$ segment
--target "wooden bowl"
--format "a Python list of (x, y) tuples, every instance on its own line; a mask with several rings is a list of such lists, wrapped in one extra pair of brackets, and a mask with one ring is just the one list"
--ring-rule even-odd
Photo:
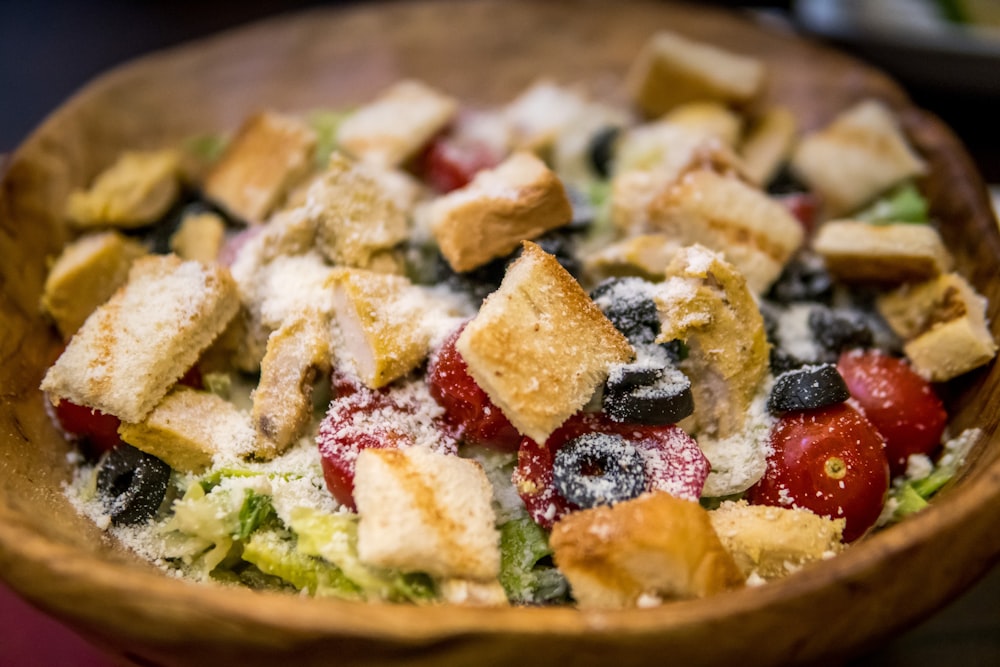
[(667, 656), (673, 664), (773, 664), (845, 657), (920, 620), (970, 586), (1000, 555), (1000, 438), (997, 434), (1000, 366), (985, 368), (945, 388), (955, 428), (978, 426), (984, 433), (959, 479), (918, 516), (876, 535), (836, 558), (766, 586), (651, 609), (606, 613), (557, 608), (469, 609), (357, 604), (192, 584), (170, 578), (121, 549), (72, 509), (60, 487), (69, 478), (68, 447), (48, 420), (37, 385), (60, 345), (37, 309), (47, 263), (68, 236), (61, 213), (69, 189), (86, 183), (124, 148), (154, 147), (205, 131), (234, 128), (249, 112), (266, 107), (295, 111), (360, 103), (402, 76), (416, 76), (465, 100), (485, 104), (505, 102), (542, 73), (565, 83), (583, 81), (595, 94), (621, 98), (621, 76), (645, 39), (656, 29), (668, 28), (766, 59), (772, 72), (769, 96), (793, 107), (809, 129), (862, 96), (878, 96), (900, 111), (907, 133), (931, 165), (925, 188), (962, 273), (989, 299), (993, 334), (998, 334), (1000, 240), (981, 181), (957, 139), (938, 120), (914, 107), (889, 79), (845, 56), (720, 11), (650, 2), (611, 3), (480, 0), (471, 2), (420, 1), (323, 9), (262, 23), (139, 60), (97, 79), (50, 116), (11, 158), (0, 186), (0, 318), (4, 333), (0, 340), (0, 573), (18, 593), (124, 659), (145, 665), (384, 664), (514, 664), (635, 665)]

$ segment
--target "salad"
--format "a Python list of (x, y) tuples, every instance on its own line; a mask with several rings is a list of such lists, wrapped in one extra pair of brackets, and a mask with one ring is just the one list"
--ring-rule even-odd
[(421, 81), (401, 80), (359, 107), (297, 114), (271, 110), (250, 114), (233, 135), (208, 135), (163, 149), (127, 152), (67, 201), (66, 213), (78, 236), (53, 261), (41, 304), (66, 346), (41, 383), (54, 419), (74, 443), (75, 476), (65, 490), (75, 506), (128, 548), (171, 574), (196, 580), (352, 600), (481, 605), (573, 604), (583, 608), (650, 607), (783, 577), (834, 555), (921, 508), (957, 472), (979, 432), (951, 433), (938, 385), (990, 363), (996, 352), (983, 299), (955, 268), (919, 186), (925, 166), (883, 101), (862, 99), (817, 130), (803, 131), (791, 110), (762, 102), (768, 72), (761, 61), (663, 31), (642, 48), (624, 79), (629, 105), (596, 100), (572, 84), (540, 79), (502, 107), (476, 109)]

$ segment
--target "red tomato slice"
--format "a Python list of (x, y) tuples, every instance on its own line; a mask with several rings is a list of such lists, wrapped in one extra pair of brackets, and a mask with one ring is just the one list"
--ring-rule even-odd
[(356, 509), (353, 497), (356, 458), (361, 451), (371, 448), (380, 449), (403, 448), (420, 444), (444, 453), (456, 454), (458, 444), (447, 432), (443, 423), (435, 412), (427, 410), (430, 397), (417, 395), (412, 388), (372, 390), (360, 385), (351, 386), (341, 377), (334, 384), (344, 391), (333, 400), (326, 416), (321, 423), (316, 438), (326, 485), (336, 500), (351, 509)]
[(913, 454), (930, 454), (939, 446), (947, 421), (947, 412), (930, 383), (915, 372), (905, 360), (887, 355), (876, 350), (855, 350), (843, 353), (838, 362), (838, 370), (844, 379), (849, 391), (867, 418), (884, 437), (892, 476), (905, 472), (908, 457)]
[(533, 520), (544, 528), (550, 529), (557, 519), (578, 508), (564, 498), (557, 490), (553, 474), (553, 460), (556, 452), (568, 442), (581, 435), (593, 432), (621, 435), (637, 449), (643, 457), (647, 491), (664, 491), (676, 497), (698, 501), (710, 469), (709, 463), (695, 441), (676, 425), (654, 426), (615, 422), (602, 413), (578, 413), (556, 430), (542, 446), (529, 438), (523, 438), (518, 454), (518, 463), (513, 476), (513, 481)]
[(761, 480), (748, 491), (748, 500), (755, 504), (806, 508), (819, 515), (846, 519), (843, 541), (850, 542), (864, 535), (875, 523), (883, 508), (889, 486), (889, 474), (883, 439), (871, 423), (846, 403), (814, 410), (788, 413), (780, 418), (772, 431), (770, 441), (773, 450), (768, 459), (766, 472)]
[(89, 407), (81, 406), (67, 400), (63, 399), (54, 408), (54, 412), (59, 424), (68, 436), (80, 440), (83, 445), (88, 446), (95, 451), (87, 452), (96, 456), (112, 449), (122, 442), (117, 432), (121, 422), (117, 417)]
[(501, 159), (488, 145), (469, 139), (458, 139), (443, 134), (432, 141), (418, 161), (418, 172), (431, 187), (442, 194), (466, 186), (479, 171), (496, 166)]
[(467, 364), (455, 348), (455, 344), (465, 324), (450, 335), (432, 357), (429, 363), (427, 377), (430, 393), (438, 404), (445, 409), (444, 421), (452, 430), (454, 436), (468, 443), (510, 452), (517, 451), (521, 441), (521, 435), (483, 390), (468, 373)]

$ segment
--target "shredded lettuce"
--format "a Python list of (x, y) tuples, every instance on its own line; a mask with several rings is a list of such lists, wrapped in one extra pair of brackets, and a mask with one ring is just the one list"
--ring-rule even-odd
[(877, 200), (867, 208), (857, 214), (856, 218), (874, 224), (886, 224), (903, 222), (912, 223), (926, 223), (930, 220), (927, 201), (912, 182), (907, 182)]
[(314, 156), (316, 166), (321, 169), (326, 168), (330, 157), (337, 147), (337, 134), (340, 125), (351, 113), (346, 111), (326, 110), (317, 110), (308, 115), (307, 122), (317, 135), (317, 141)]
[(277, 577), (291, 584), (298, 590), (304, 590), (319, 597), (335, 597), (349, 599), (359, 599), (363, 597), (360, 590), (336, 565), (303, 553), (297, 549), (295, 539), (279, 531), (259, 531), (250, 536), (243, 548), (243, 559), (257, 567), (263, 573)]
[(184, 142), (184, 149), (198, 158), (210, 162), (214, 161), (220, 157), (224, 151), (228, 143), (227, 139), (223, 136), (218, 134), (206, 134), (192, 137)]
[(885, 511), (880, 519), (880, 524), (893, 523), (925, 508), (932, 497), (957, 474), (973, 444), (977, 441), (980, 431), (976, 429), (969, 429), (956, 438), (945, 443), (943, 453), (935, 464), (927, 468), (925, 473), (918, 476), (908, 475), (895, 480), (890, 492)]
[(501, 526), (501, 568), (499, 579), (511, 603), (553, 603), (567, 600), (568, 586), (562, 574), (554, 567), (546, 563), (552, 554), (545, 531), (529, 518), (523, 518), (507, 522)]

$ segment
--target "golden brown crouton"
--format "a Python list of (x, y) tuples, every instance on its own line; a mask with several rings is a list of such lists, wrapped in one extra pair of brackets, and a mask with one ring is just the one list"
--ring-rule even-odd
[(180, 192), (179, 171), (180, 156), (178, 152), (170, 149), (149, 152), (125, 151), (112, 166), (100, 174), (89, 190), (77, 190), (71, 193), (67, 203), (67, 214), (71, 221), (81, 227), (110, 226), (125, 228), (139, 227), (153, 222), (162, 217), (176, 200)]

